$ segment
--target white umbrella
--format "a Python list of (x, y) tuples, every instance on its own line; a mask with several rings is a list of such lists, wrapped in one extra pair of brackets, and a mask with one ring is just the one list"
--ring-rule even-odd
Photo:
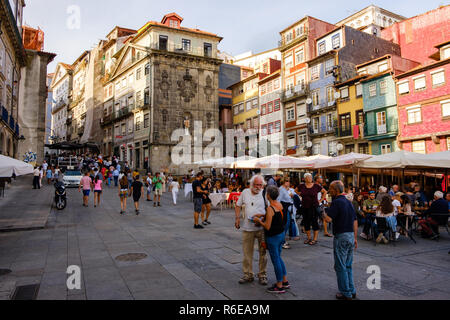
[(356, 162), (361, 161), (372, 158), (373, 156), (371, 155), (355, 153), (351, 153), (336, 157), (330, 157), (327, 159), (318, 159), (315, 165), (315, 168), (319, 168), (340, 167), (345, 166), (352, 165)]
[(0, 155), (0, 177), (10, 177), (14, 174), (17, 176), (19, 176), (33, 173), (34, 169), (32, 165), (29, 164), (6, 156)]
[(314, 162), (305, 160), (298, 158), (286, 156), (276, 155), (272, 155), (267, 157), (256, 160), (255, 165), (256, 168), (273, 169), (284, 169), (305, 168), (314, 168)]
[(369, 159), (357, 163), (357, 167), (366, 168), (405, 168), (409, 167), (424, 168), (450, 168), (450, 152), (442, 152), (434, 154), (422, 154), (405, 151), (397, 151), (399, 152), (390, 153), (378, 156), (375, 156)]

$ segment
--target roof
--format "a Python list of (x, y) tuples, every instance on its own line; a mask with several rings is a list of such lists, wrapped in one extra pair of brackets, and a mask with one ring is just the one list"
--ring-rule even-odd
[(284, 32), (298, 24), (304, 20), (307, 20), (308, 16), (306, 16), (304, 17), (299, 20), (298, 20), (294, 23), (290, 25), (281, 31), (280, 30), (280, 34), (284, 33)]
[(363, 82), (364, 82), (372, 80), (376, 78), (390, 74), (392, 74), (392, 72), (389, 68), (388, 70), (384, 71), (371, 75), (366, 78), (360, 81)]
[(267, 76), (267, 74), (259, 72), (260, 73), (256, 73), (244, 79), (229, 86), (227, 89), (231, 90), (231, 88), (240, 84), (241, 84), (258, 77), (259, 77), (261, 80), (263, 76)]
[(140, 37), (143, 33), (152, 27), (159, 27), (166, 28), (172, 30), (179, 30), (193, 33), (200, 34), (217, 38), (218, 38), (220, 42), (223, 38), (219, 36), (216, 34), (204, 31), (198, 29), (194, 29), (185, 27), (174, 28), (166, 25), (162, 23), (154, 21), (148, 21), (144, 26), (139, 29), (137, 35), (135, 35), (134, 39), (136, 39)]
[(420, 65), (399, 75), (398, 75), (394, 78), (398, 79), (402, 78), (418, 73), (434, 68), (450, 63), (450, 58), (447, 58), (447, 59), (434, 62), (430, 63), (426, 65)]
[(316, 42), (319, 38), (320, 39), (340, 29), (344, 29), (345, 26), (339, 26), (331, 30), (324, 34), (323, 34), (316, 38)]
[(281, 69), (278, 69), (278, 70), (269, 75), (268, 75), (265, 77), (264, 78), (260, 79), (259, 83), (264, 83), (264, 82), (277, 77), (280, 76), (281, 73)]
[(319, 60), (328, 56), (335, 55), (337, 52), (337, 50), (331, 50), (321, 55), (314, 57), (316, 58), (310, 59), (311, 60), (305, 62), (306, 64), (310, 64), (315, 62)]
[(355, 16), (372, 7), (374, 7), (380, 9), (383, 13), (391, 15), (400, 19), (407, 19), (406, 17), (399, 15), (387, 10), (377, 6), (373, 5), (370, 5), (353, 14), (335, 23), (337, 25), (341, 24), (345, 24), (344, 22), (345, 20), (349, 20), (351, 17)]
[(391, 54), (388, 54), (384, 55), (380, 57), (370, 60), (358, 65), (356, 65), (356, 68), (358, 68), (368, 65), (377, 61), (379, 61), (383, 60), (387, 58), (391, 58), (392, 56)]
[(364, 74), (362, 75), (357, 75), (357, 76), (347, 80), (347, 81), (336, 84), (335, 87), (341, 87), (347, 85), (348, 85), (354, 82), (357, 82), (366, 78), (370, 76), (365, 74)]
[(161, 22), (162, 23), (164, 24), (166, 20), (170, 17), (176, 17), (178, 20), (183, 21), (184, 19), (180, 16), (174, 12), (172, 13), (166, 14), (163, 18)]
[(74, 66), (80, 61), (84, 58), (83, 57), (90, 53), (91, 52), (87, 50), (83, 52), (75, 61), (72, 65), (73, 66)]
[(439, 49), (440, 48), (448, 44), (450, 44), (450, 40), (448, 40), (444, 42), (435, 46), (435, 48)]
[(60, 62), (59, 64), (65, 68), (65, 69), (70, 70), (74, 70), (74, 67), (71, 65), (64, 63)]

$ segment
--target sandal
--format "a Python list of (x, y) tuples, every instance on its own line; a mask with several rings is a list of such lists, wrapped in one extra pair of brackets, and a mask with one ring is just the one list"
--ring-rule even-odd
[(312, 240), (307, 244), (312, 245), (318, 244), (317, 243), (317, 241)]
[(324, 235), (327, 237), (334, 237), (330, 234), (328, 233)]
[(304, 244), (308, 244), (313, 240), (310, 239), (308, 239), (304, 241)]

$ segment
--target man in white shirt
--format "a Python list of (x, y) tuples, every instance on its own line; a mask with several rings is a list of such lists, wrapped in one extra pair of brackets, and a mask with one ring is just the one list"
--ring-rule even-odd
[(40, 189), (40, 182), (39, 184), (40, 176), (40, 171), (38, 167), (37, 166), (34, 168), (33, 175), (33, 189)]
[(259, 272), (258, 276), (260, 285), (267, 285), (267, 263), (266, 250), (264, 244), (264, 232), (262, 228), (255, 225), (255, 224), (252, 220), (254, 215), (266, 213), (266, 200), (263, 195), (264, 181), (263, 177), (259, 175), (254, 175), (250, 181), (250, 188), (244, 190), (236, 204), (235, 213), (235, 227), (240, 230), (241, 226), (241, 211), (243, 206), (245, 206), (244, 211), (245, 213), (242, 224), (243, 256), (243, 264), (242, 262), (244, 276), (239, 281), (240, 284), (248, 283), (254, 280), (252, 265), (255, 239), (258, 239), (259, 251)]
[(175, 178), (169, 185), (169, 189), (172, 193), (173, 201), (173, 203), (176, 207), (177, 202), (177, 198), (180, 186), (179, 185), (178, 181)]
[(47, 164), (46, 160), (44, 160), (42, 165), (44, 173), (45, 172), (46, 172), (48, 168), (48, 162)]

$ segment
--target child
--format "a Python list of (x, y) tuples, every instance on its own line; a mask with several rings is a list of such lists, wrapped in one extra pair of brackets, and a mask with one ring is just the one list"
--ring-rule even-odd
[(139, 180), (140, 178), (138, 174), (137, 176), (135, 176), (134, 180), (131, 185), (130, 194), (130, 196), (133, 195), (133, 198), (135, 207), (136, 215), (139, 215), (139, 201), (142, 195), (144, 189), (143, 187), (143, 183), (140, 181)]

